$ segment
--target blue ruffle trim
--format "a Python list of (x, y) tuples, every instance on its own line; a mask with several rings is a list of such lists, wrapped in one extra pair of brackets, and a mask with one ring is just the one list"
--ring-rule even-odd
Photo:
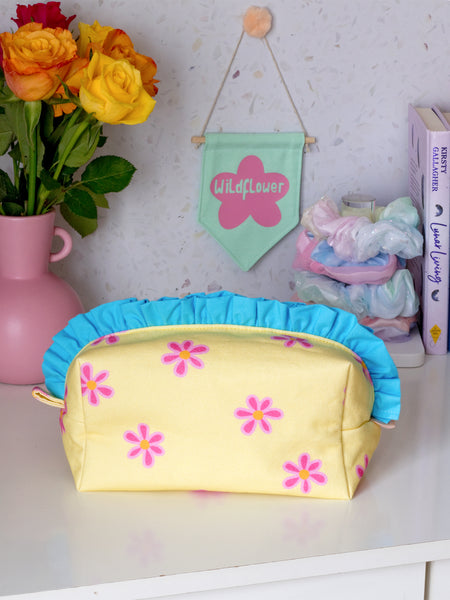
[(295, 302), (283, 302), (261, 298), (249, 298), (228, 292), (222, 291), (210, 294), (192, 294), (181, 299), (166, 297), (153, 301), (131, 298), (101, 305), (70, 320), (67, 326), (54, 337), (53, 343), (44, 356), (43, 369), (48, 390), (57, 397), (63, 398), (67, 371), (73, 359), (83, 347), (102, 336), (122, 331), (153, 326), (195, 324), (229, 324), (277, 329), (298, 333), (310, 334), (333, 340), (347, 347), (359, 356), (366, 364), (374, 384), (375, 397), (372, 417), (384, 423), (398, 419), (400, 412), (400, 383), (397, 370), (383, 342), (366, 328), (358, 323), (355, 316), (342, 310), (321, 305), (307, 305)]

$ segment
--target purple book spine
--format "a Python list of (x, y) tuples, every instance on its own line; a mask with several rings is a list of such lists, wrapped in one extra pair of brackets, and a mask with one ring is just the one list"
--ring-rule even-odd
[(410, 105), (408, 114), (409, 128), (409, 190), (410, 196), (419, 213), (423, 226), (424, 242), (424, 253), (419, 272), (421, 281), (422, 336), (425, 349), (428, 354), (447, 354), (448, 340), (449, 284), (449, 256), (450, 202), (449, 177), (447, 165), (447, 155), (450, 144), (450, 133), (431, 109), (416, 109)]

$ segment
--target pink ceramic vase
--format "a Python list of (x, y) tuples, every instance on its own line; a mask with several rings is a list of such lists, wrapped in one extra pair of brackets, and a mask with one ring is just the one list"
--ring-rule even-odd
[[(0, 382), (16, 384), (31, 384), (44, 382), (44, 378), (41, 367), (44, 353), (51, 344), (53, 336), (66, 325), (69, 319), (84, 310), (79, 298), (73, 289), (64, 281), (49, 271), (48, 264), (60, 260), (69, 254), (72, 244), (71, 236), (64, 229), (54, 226), (55, 213), (51, 212), (43, 215), (20, 217), (0, 216)], [(58, 253), (51, 253), (52, 240), (54, 235), (61, 237), (64, 243), (63, 247)]]

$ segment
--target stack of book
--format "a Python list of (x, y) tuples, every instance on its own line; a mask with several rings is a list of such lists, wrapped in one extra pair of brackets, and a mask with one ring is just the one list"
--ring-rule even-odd
[(410, 106), (408, 111), (409, 155), (409, 194), (420, 215), (423, 227), (424, 243), (424, 256), (413, 260), (409, 266), (416, 282), (416, 290), (421, 298), (422, 318), (422, 339), (427, 354), (446, 354), (449, 346), (449, 252), (450, 230), (450, 176), (448, 161), (448, 151), (450, 147), (450, 113), (442, 113), (437, 106), (422, 108)]

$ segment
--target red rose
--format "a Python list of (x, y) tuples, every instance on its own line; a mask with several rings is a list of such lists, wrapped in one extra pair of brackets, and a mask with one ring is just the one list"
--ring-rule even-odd
[(67, 18), (60, 12), (60, 2), (51, 1), (46, 3), (38, 3), (31, 5), (22, 5), (18, 4), (16, 12), (17, 18), (11, 18), (19, 28), (22, 26), (31, 22), (42, 23), (44, 28), (57, 28), (68, 29), (69, 25), (76, 15), (73, 15)]

